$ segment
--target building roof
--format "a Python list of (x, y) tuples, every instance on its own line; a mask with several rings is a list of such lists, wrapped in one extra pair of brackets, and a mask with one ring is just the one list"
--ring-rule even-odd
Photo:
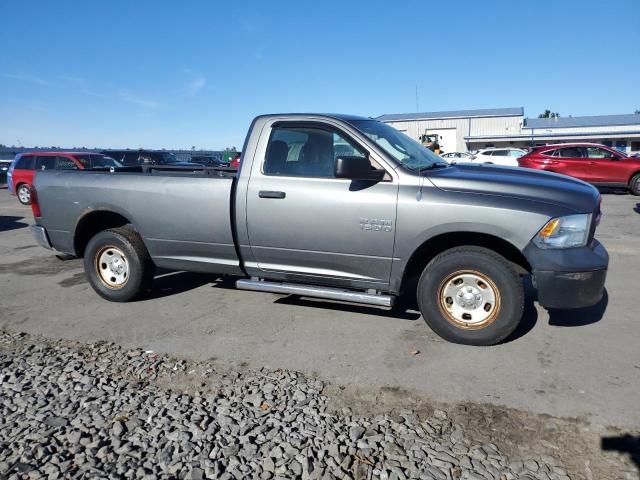
[(496, 108), (486, 109), (464, 110), (449, 111), (429, 112), (416, 113), (394, 114), (383, 114), (376, 119), (384, 122), (389, 121), (404, 121), (409, 120), (432, 119), (457, 118), (484, 117), (509, 116), (524, 116), (524, 107), (513, 107), (511, 108)]
[(640, 114), (622, 114), (620, 115), (607, 115), (591, 116), (571, 117), (549, 118), (526, 118), (523, 128), (532, 128), (536, 129), (541, 128), (547, 129), (554, 128), (565, 128), (586, 127), (609, 126), (640, 125)]

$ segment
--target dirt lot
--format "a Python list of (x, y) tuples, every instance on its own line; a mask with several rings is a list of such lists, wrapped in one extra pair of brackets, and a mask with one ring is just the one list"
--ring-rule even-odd
[(414, 310), (390, 314), (381, 309), (233, 290), (233, 280), (178, 272), (158, 277), (152, 297), (132, 304), (111, 304), (99, 298), (86, 283), (79, 260), (62, 261), (35, 245), (26, 227), (32, 222), (29, 208), (20, 207), (15, 199), (0, 189), (0, 328), (89, 343), (104, 339), (130, 348), (139, 347), (195, 360), (215, 360), (230, 368), (288, 368), (329, 381), (328, 395), (337, 408), (345, 406), (367, 413), (412, 408), (418, 410), (444, 405), (477, 433), (500, 443), (505, 450), (523, 448), (566, 456), (576, 478), (615, 478), (623, 457), (629, 466), (632, 458), (602, 452), (602, 446), (616, 450), (636, 450), (638, 445), (624, 436), (640, 433), (640, 328), (637, 315), (637, 285), (640, 268), (640, 198), (612, 193), (604, 194), (604, 218), (597, 235), (612, 256), (605, 299), (596, 307), (580, 311), (548, 312), (530, 301), (522, 328), (504, 344), (486, 349), (448, 344), (432, 334)]

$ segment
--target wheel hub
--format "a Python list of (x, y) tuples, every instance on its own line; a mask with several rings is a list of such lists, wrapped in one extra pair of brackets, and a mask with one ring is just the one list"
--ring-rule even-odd
[(122, 288), (128, 280), (129, 276), (129, 265), (126, 257), (122, 251), (116, 247), (111, 246), (102, 248), (96, 255), (96, 269), (99, 275), (100, 280), (109, 288), (115, 289)]
[(471, 329), (483, 328), (494, 321), (500, 310), (500, 294), (494, 282), (482, 273), (473, 271), (460, 271), (450, 275), (442, 282), (439, 292), (440, 308), (450, 322), (460, 328)]
[(28, 203), (30, 200), (30, 192), (28, 187), (21, 186), (19, 190), (18, 195), (20, 199), (23, 203)]
[(478, 308), (478, 306), (482, 304), (483, 297), (479, 289), (474, 287), (467, 286), (459, 290), (454, 300), (458, 303), (458, 305), (466, 309), (471, 310)]

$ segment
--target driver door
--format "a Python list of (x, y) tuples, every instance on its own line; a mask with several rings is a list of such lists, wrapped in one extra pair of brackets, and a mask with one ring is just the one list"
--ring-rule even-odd
[(393, 254), (398, 184), (391, 178), (375, 182), (335, 178), (335, 163), (338, 156), (368, 156), (366, 150), (340, 131), (326, 125), (280, 122), (272, 128), (260, 170), (254, 169), (247, 189), (247, 222), (250, 246), (256, 265), (246, 265), (258, 268), (270, 277), (296, 281), (374, 288), (388, 286)]

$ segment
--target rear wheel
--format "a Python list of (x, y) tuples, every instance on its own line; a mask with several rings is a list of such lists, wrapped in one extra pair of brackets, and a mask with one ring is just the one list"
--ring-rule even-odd
[(154, 266), (147, 250), (137, 232), (125, 227), (98, 232), (89, 242), (84, 255), (84, 269), (90, 284), (99, 295), (108, 300), (118, 302), (124, 302), (132, 300), (142, 295), (152, 284), (154, 272)]
[(31, 187), (26, 184), (22, 184), (17, 187), (16, 192), (17, 197), (20, 203), (24, 205), (31, 205)]
[(636, 195), (640, 195), (640, 173), (639, 173), (635, 175), (634, 175), (631, 180), (629, 184), (629, 190), (631, 194)]
[(439, 336), (451, 342), (472, 345), (492, 345), (500, 342), (513, 332), (521, 321), (524, 309), (524, 291), (521, 279), (510, 263), (498, 254), (486, 248), (471, 246), (464, 246), (451, 249), (440, 254), (429, 263), (423, 272), (418, 285), (418, 304), (425, 321)]

